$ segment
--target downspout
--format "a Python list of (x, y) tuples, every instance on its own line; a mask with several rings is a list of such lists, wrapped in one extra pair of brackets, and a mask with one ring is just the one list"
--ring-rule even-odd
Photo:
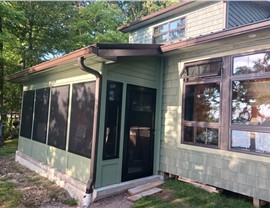
[(78, 57), (78, 62), (80, 69), (88, 73), (93, 74), (96, 78), (95, 102), (94, 109), (93, 130), (92, 136), (91, 159), (90, 172), (90, 176), (88, 181), (86, 185), (86, 191), (83, 202), (83, 207), (85, 208), (89, 208), (91, 203), (92, 195), (96, 177), (97, 152), (98, 138), (98, 130), (99, 124), (98, 126), (99, 121), (100, 103), (101, 85), (101, 81), (102, 77), (100, 73), (93, 69), (86, 66), (85, 66), (84, 62), (85, 58), (84, 57), (80, 57), (79, 59)]

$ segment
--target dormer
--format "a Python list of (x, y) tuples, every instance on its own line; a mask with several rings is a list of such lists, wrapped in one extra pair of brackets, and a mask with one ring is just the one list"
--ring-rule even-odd
[(167, 44), (216, 32), (229, 28), (236, 27), (270, 18), (270, 2), (266, 1), (196, 1), (186, 0), (172, 6), (144, 17), (122, 26), (123, 27), (118, 28), (120, 31), (129, 33), (129, 43), (138, 43), (149, 44), (154, 43), (163, 44)]

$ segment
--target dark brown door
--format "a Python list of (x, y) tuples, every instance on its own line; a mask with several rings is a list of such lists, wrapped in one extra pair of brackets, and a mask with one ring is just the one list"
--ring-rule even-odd
[(149, 176), (153, 174), (154, 131), (155, 121), (156, 90), (148, 88), (131, 85), (127, 85), (127, 90), (125, 124), (125, 134), (124, 143), (123, 160), (122, 181), (126, 181), (143, 177)]

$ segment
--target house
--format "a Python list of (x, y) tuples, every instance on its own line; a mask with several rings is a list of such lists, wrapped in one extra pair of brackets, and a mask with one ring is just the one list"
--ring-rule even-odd
[(270, 35), (270, 3), (266, 1), (255, 2), (215, 1), (184, 1), (120, 27), (119, 31), (130, 33), (130, 44), (118, 44), (98, 43), (6, 77), (7, 80), (23, 84), (23, 99), (19, 145), (16, 157), (17, 161), (51, 179), (67, 189), (75, 196), (80, 198), (87, 187), (86, 193), (96, 198), (109, 187), (116, 193), (116, 184), (142, 183), (140, 179), (145, 177), (150, 180), (155, 175), (175, 175), (252, 197), (255, 202), (262, 200), (270, 201), (269, 181), (270, 177), (270, 105), (268, 91), (270, 80)]

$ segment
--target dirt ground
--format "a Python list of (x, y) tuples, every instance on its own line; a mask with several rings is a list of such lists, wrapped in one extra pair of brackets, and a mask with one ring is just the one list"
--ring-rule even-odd
[[(14, 184), (17, 190), (21, 192), (23, 197), (21, 200), (20, 208), (29, 207), (55, 208), (81, 207), (78, 205), (72, 206), (66, 205), (66, 201), (73, 199), (69, 196), (68, 192), (51, 182), (47, 179), (41, 176), (15, 162), (15, 155), (11, 154), (0, 159), (0, 180), (10, 182)], [(131, 207), (132, 203), (126, 200), (127, 194), (124, 193), (101, 200), (93, 203), (90, 207), (97, 208), (127, 208)]]

